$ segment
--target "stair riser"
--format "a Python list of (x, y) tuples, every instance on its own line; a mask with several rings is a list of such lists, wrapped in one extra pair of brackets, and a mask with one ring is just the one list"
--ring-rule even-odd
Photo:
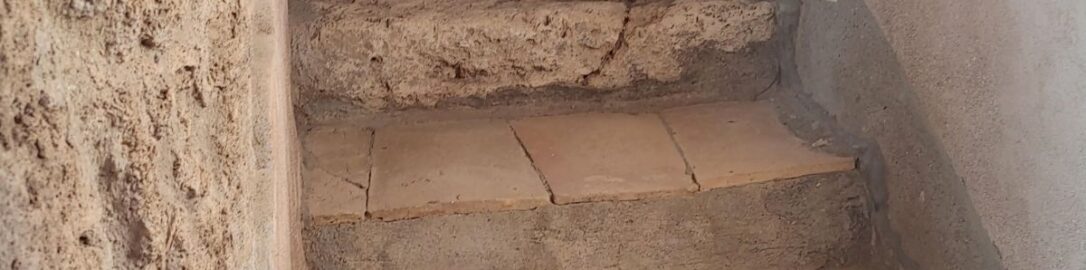
[(778, 67), (768, 44), (774, 33), (774, 6), (770, 2), (731, 0), (690, 1), (640, 1), (632, 5), (616, 1), (443, 1), (416, 0), (382, 4), (350, 4), (304, 1), (291, 7), (298, 10), (292, 19), (294, 80), (302, 105), (315, 112), (328, 105), (362, 111), (458, 106), (487, 106), (532, 101), (551, 101), (597, 99), (627, 100), (664, 95), (686, 94), (692, 98), (726, 100), (749, 99), (773, 81)]

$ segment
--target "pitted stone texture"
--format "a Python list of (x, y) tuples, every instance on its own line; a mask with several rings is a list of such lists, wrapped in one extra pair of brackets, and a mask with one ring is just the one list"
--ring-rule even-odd
[[(742, 53), (755, 43), (769, 40), (774, 32), (774, 5), (770, 2), (682, 0), (660, 1), (639, 4), (630, 10), (629, 21), (623, 36), (623, 42), (613, 53), (613, 59), (602, 64), (600, 74), (587, 77), (588, 86), (606, 88), (620, 87), (630, 84), (632, 79), (643, 78), (660, 81), (674, 81), (679, 80), (684, 67), (681, 57), (685, 50), (701, 48), (729, 53)], [(737, 63), (723, 63), (728, 66)]]
[(764, 103), (736, 103), (706, 104), (668, 110), (663, 113), (664, 119), (672, 129), (675, 140), (681, 148), (703, 190), (740, 185), (764, 181), (792, 178), (806, 175), (850, 170), (854, 168), (854, 159), (849, 157), (839, 157), (814, 151), (805, 143), (796, 137), (778, 121), (776, 113), (770, 105)]
[(295, 44), (301, 46), (298, 57), (299, 83), (309, 89), (329, 91), (329, 95), (360, 100), (368, 106), (382, 107), (384, 102), (433, 104), (442, 96), (480, 96), (504, 87), (516, 86), (537, 87), (558, 82), (575, 83), (584, 75), (592, 72), (617, 40), (625, 14), (625, 5), (620, 2), (514, 2), (481, 1), (472, 4), (441, 1), (409, 1), (384, 5), (358, 4), (336, 9), (337, 14), (325, 17), (313, 24), (313, 33)]
[(536, 165), (541, 171), (553, 194), (555, 203), (562, 204), (581, 202), (613, 200), (629, 200), (678, 194), (690, 193), (697, 190), (697, 186), (686, 172), (684, 162), (658, 116), (651, 114), (634, 115), (626, 114), (579, 114), (536, 118), (514, 121), (513, 126)]
[(507, 123), (503, 121), (481, 121), (453, 122), (389, 127), (377, 130), (374, 148), (375, 163), (373, 174), (369, 212), (373, 217), (384, 220), (393, 220), (418, 217), (435, 214), (466, 213), (521, 209), (529, 209), (549, 204), (549, 195)]
[(281, 162), (287, 145), (270, 145), (290, 136), (278, 124), (288, 121), (279, 114), (275, 97), (281, 94), (255, 65), (270, 64), (267, 47), (255, 43), (278, 28), (265, 27), (274, 16), (256, 16), (257, 10), (266, 10), (271, 1), (0, 1), (0, 9), (0, 269), (190, 269), (289, 268), (267, 257), (288, 252), (280, 239), (290, 218), (271, 215), (290, 206), (285, 197), (282, 205), (269, 205), (270, 194), (294, 180), (281, 175), (292, 168)]
[[(762, 86), (776, 68), (772, 61), (758, 61), (748, 49), (768, 40), (773, 32), (773, 6), (770, 2), (745, 0), (683, 0), (644, 4), (628, 4), (618, 1), (456, 1), (410, 0), (386, 2), (362, 1), (351, 4), (316, 1), (301, 2), (293, 15), (295, 79), (303, 105), (315, 100), (335, 100), (369, 109), (435, 106), (438, 102), (466, 98), (483, 98), (511, 93), (531, 94), (548, 90), (582, 93), (589, 95), (606, 90), (632, 86), (635, 81), (675, 82), (694, 59), (683, 59), (683, 54), (703, 50), (736, 56), (713, 59), (711, 64), (724, 71), (711, 76), (732, 76)], [(662, 89), (638, 89), (640, 96)], [(706, 77), (691, 80), (709, 82), (715, 79)], [(739, 83), (729, 82), (734, 89)]]
[(313, 128), (307, 132), (303, 141), (303, 177), (304, 203), (308, 211), (308, 215), (318, 222), (333, 222), (357, 220), (364, 218), (366, 206), (366, 199), (371, 163), (369, 155), (372, 137), (372, 132), (367, 128), (351, 126), (327, 126)]

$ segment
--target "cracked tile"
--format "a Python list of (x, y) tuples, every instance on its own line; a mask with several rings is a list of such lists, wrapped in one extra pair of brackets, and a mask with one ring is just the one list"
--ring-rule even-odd
[(534, 118), (514, 121), (513, 126), (535, 164), (541, 171), (553, 194), (555, 203), (562, 204), (581, 202), (616, 200), (629, 200), (678, 194), (690, 193), (697, 190), (697, 186), (686, 172), (685, 165), (659, 117), (653, 114), (632, 115), (592, 113)]
[(835, 156), (810, 149), (808, 144), (797, 138), (778, 120), (776, 112), (769, 104), (748, 102), (734, 102), (699, 105), (672, 109), (661, 114), (672, 130), (675, 139), (683, 152), (703, 190), (740, 185), (772, 180), (792, 178), (807, 175), (850, 170), (854, 168), (854, 158)]
[(375, 162), (369, 210), (370, 216), (384, 220), (404, 219), (436, 214), (467, 213), (519, 209), (528, 209), (549, 204), (549, 195), (507, 123), (503, 121), (481, 121), (438, 123), (389, 127), (377, 130), (374, 151)]
[(348, 126), (317, 127), (307, 133), (303, 141), (303, 175), (304, 203), (310, 216), (319, 222), (332, 222), (348, 220), (359, 220), (364, 218), (370, 169), (369, 149), (371, 144), (371, 131), (367, 128)]

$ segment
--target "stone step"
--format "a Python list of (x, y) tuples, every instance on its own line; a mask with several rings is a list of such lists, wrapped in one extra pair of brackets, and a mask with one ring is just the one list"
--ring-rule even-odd
[(730, 102), (706, 104), (670, 109), (659, 113), (635, 114), (593, 113), (506, 120), (477, 120), (384, 126), (373, 130), (361, 127), (323, 126), (309, 130), (303, 146), (306, 150), (304, 175), (305, 197), (309, 215), (319, 222), (362, 220), (366, 214), (379, 220), (396, 220), (443, 214), (457, 214), (530, 209), (553, 204), (630, 200), (681, 195), (718, 188), (853, 169), (855, 159), (820, 153), (796, 137), (778, 121), (775, 111), (769, 104)]
[(661, 114), (672, 131), (675, 141), (680, 147), (699, 183), (705, 189), (726, 187), (776, 179), (783, 179), (818, 173), (850, 170), (854, 168), (854, 157), (838, 157), (811, 150), (808, 144), (795, 137), (787, 128), (778, 121), (775, 111), (767, 104), (734, 102), (723, 104), (709, 104), (676, 108), (665, 111)]
[(776, 5), (771, 1), (733, 0), (567, 1), (538, 0), (526, 1), (488, 0), (459, 1), (433, 0), (369, 1), (308, 0), (291, 2), (293, 80), (298, 104), (308, 118), (323, 119), (380, 111), (425, 108), (484, 107), (529, 103), (560, 103), (573, 100), (642, 100), (665, 96), (704, 101), (750, 99), (773, 81), (778, 71), (774, 42)]
[(505, 121), (481, 120), (473, 121), (386, 127), (378, 131), (373, 151), (375, 161), (371, 183), (369, 212), (373, 217), (384, 220), (393, 220), (437, 214), (482, 212), (500, 210), (529, 209), (549, 204), (549, 195), (529, 160), (525, 156), (512, 131)]
[(616, 201), (544, 206), (531, 211), (507, 211), (460, 215), (445, 215), (391, 222), (367, 221), (330, 224), (310, 224), (304, 234), (306, 257), (312, 269), (685, 269), (770, 269), (793, 270), (838, 269), (881, 269), (885, 268), (857, 266), (871, 250), (864, 182), (855, 171), (817, 175), (699, 192), (691, 196), (674, 196), (648, 200)]
[(660, 118), (654, 114), (589, 113), (585, 114), (530, 118), (512, 121), (514, 129), (553, 193), (556, 204), (613, 200), (629, 200), (691, 193), (697, 191), (698, 187), (694, 182)]
[(309, 216), (320, 222), (332, 222), (340, 220), (356, 220), (364, 216), (366, 211), (367, 191), (370, 177), (371, 161), (369, 153), (372, 139), (372, 131), (366, 128), (349, 126), (315, 128), (306, 132), (303, 142), (303, 201)]

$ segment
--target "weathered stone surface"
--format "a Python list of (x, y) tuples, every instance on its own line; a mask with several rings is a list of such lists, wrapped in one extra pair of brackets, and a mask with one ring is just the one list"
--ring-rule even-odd
[(370, 220), (362, 222), (312, 226), (307, 229), (307, 258), (314, 269), (783, 269), (791, 270), (820, 269), (887, 269), (859, 265), (871, 252), (864, 182), (856, 173), (843, 173), (714, 190), (693, 195), (652, 200), (590, 203), (543, 207), (538, 210), (439, 216), (390, 223)]
[(375, 165), (373, 173), (370, 205), (368, 210), (372, 217), (384, 220), (393, 220), (418, 217), (435, 214), (465, 213), (533, 208), (549, 204), (549, 195), (507, 123), (503, 121), (480, 120), (476, 121), (437, 123), (388, 127), (377, 130), (374, 148)]
[(840, 157), (814, 151), (805, 143), (792, 135), (790, 131), (778, 121), (776, 113), (769, 104), (750, 102), (734, 102), (707, 104), (673, 109), (661, 113), (672, 130), (675, 140), (681, 148), (703, 190), (740, 185), (764, 181), (790, 178), (813, 174), (850, 170), (854, 168), (854, 158)]
[[(632, 4), (614, 1), (447, 1), (416, 0), (388, 2), (361, 1), (350, 4), (311, 0), (293, 7), (295, 80), (303, 105), (315, 100), (336, 100), (369, 109), (433, 106), (439, 102), (467, 98), (484, 98), (508, 90), (528, 95), (549, 90), (583, 92), (587, 95), (619, 89), (644, 95), (669, 90), (665, 87), (635, 89), (635, 82), (673, 82), (679, 80), (689, 67), (724, 71), (698, 75), (690, 81), (704, 81), (745, 94), (751, 89), (767, 85), (776, 69), (773, 61), (760, 61), (767, 56), (752, 52), (759, 43), (769, 40), (774, 30), (774, 8), (770, 2), (747, 0), (696, 0), (654, 1)], [(717, 56), (685, 57), (698, 52), (712, 52)], [(697, 60), (705, 60), (708, 64), (692, 67)]]
[(347, 125), (315, 127), (306, 132), (303, 142), (305, 167), (331, 172), (339, 178), (354, 185), (363, 186), (368, 185), (370, 168), (370, 149), (372, 137), (372, 131), (365, 127)]
[(334, 8), (334, 14), (326, 14), (313, 24), (312, 34), (298, 41), (297, 69), (301, 75), (297, 82), (307, 90), (325, 91), (332, 96), (358, 100), (369, 106), (384, 106), (383, 102), (432, 104), (444, 96), (465, 96), (482, 95), (502, 87), (515, 86), (537, 87), (557, 82), (576, 82), (580, 77), (593, 71), (615, 42), (621, 29), (626, 7), (621, 2), (514, 2), (480, 1), (474, 4), (419, 1), (408, 1), (383, 5), (352, 5)]
[[(629, 11), (628, 20), (619, 44), (613, 47), (613, 58), (605, 58), (598, 73), (586, 75), (587, 83), (590, 87), (610, 88), (626, 86), (638, 79), (646, 79), (660, 81), (678, 81), (685, 65), (682, 53), (699, 48), (729, 53), (745, 53), (753, 43), (769, 40), (774, 30), (774, 5), (769, 2), (758, 2), (723, 0), (677, 0), (650, 2), (633, 6)], [(732, 62), (721, 65), (748, 65), (752, 63)]]
[(326, 171), (320, 170), (308, 170), (303, 178), (304, 182), (304, 204), (307, 210), (306, 214), (316, 222), (323, 223), (331, 223), (357, 221), (364, 219), (365, 215), (367, 195), (365, 188), (351, 184)]
[(552, 192), (555, 203), (562, 204), (580, 202), (614, 200), (630, 200), (688, 193), (698, 190), (697, 186), (687, 173), (683, 160), (658, 116), (653, 114), (632, 115), (628, 114), (579, 114), (536, 118), (513, 121), (513, 126), (536, 165), (542, 173)]
[(277, 244), (267, 237), (274, 231), (285, 230), (264, 200), (286, 171), (274, 168), (281, 157), (270, 150), (279, 130), (269, 123), (284, 120), (268, 114), (270, 96), (284, 94), (257, 86), (253, 63), (268, 64), (254, 50), (253, 39), (264, 18), (254, 18), (254, 9), (267, 4), (255, 1), (4, 1), (0, 6), (0, 269), (253, 269), (284, 268), (265, 261)]
[(308, 211), (308, 215), (319, 222), (330, 222), (360, 220), (365, 214), (371, 164), (369, 153), (371, 145), (372, 133), (369, 129), (355, 126), (324, 126), (310, 129), (303, 140), (303, 175), (304, 203)]

